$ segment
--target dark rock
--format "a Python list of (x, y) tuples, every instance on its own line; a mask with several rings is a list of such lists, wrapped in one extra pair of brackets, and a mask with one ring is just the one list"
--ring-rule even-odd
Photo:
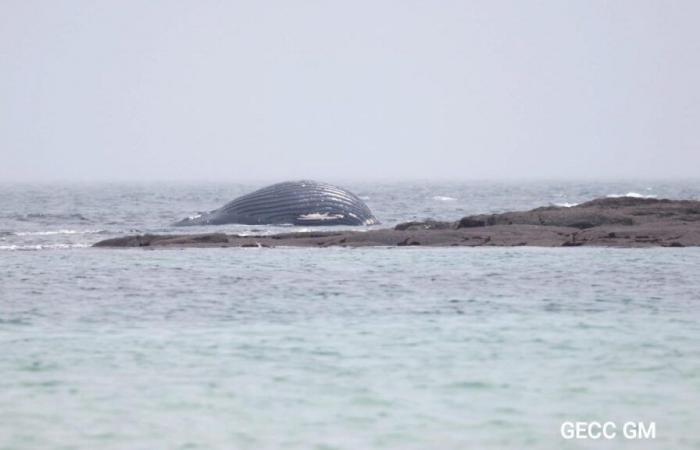
[(440, 230), (452, 228), (452, 223), (450, 222), (436, 221), (432, 219), (428, 219), (424, 221), (414, 221), (397, 224), (394, 229), (398, 231), (415, 230)]
[(202, 243), (223, 243), (228, 242), (228, 238), (225, 234), (221, 233), (215, 234), (209, 234), (198, 236), (192, 238), (193, 242)]
[(563, 243), (562, 242), (561, 246), (566, 247), (570, 247), (581, 246), (584, 244), (583, 242), (567, 241)]
[(149, 246), (152, 240), (156, 239), (160, 236), (145, 234), (147, 235), (136, 235), (117, 238), (113, 238), (104, 240), (93, 245), (96, 247), (142, 247)]
[(467, 228), (482, 227), (486, 226), (486, 222), (483, 220), (474, 219), (470, 217), (465, 217), (460, 219), (456, 227), (458, 229), (463, 228)]
[(412, 240), (410, 240), (412, 239), (408, 237), (402, 241), (397, 243), (396, 245), (399, 246), (414, 246), (421, 245), (420, 242)]
[(657, 203), (671, 202), (671, 200), (651, 198), (643, 198), (622, 196), (624, 197), (608, 197), (595, 199), (575, 206), (574, 208), (586, 208), (593, 207), (610, 209), (626, 207), (641, 206), (651, 206), (659, 204)]
[(593, 228), (595, 225), (593, 223), (589, 222), (577, 222), (570, 225), (568, 225), (575, 228), (582, 229)]

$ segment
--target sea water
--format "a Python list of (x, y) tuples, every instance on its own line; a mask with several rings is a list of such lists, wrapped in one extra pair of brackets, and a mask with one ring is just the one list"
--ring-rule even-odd
[[(510, 248), (386, 248), (98, 249), (88, 247), (98, 240), (129, 233), (168, 233), (210, 231), (265, 233), (298, 228), (234, 226), (194, 229), (174, 229), (168, 224), (193, 213), (214, 208), (262, 184), (4, 184), (0, 186), (0, 449), (105, 449), (312, 448), (324, 449), (529, 448), (700, 448), (700, 249)], [(466, 214), (530, 208), (550, 204), (573, 204), (604, 195), (634, 195), (700, 199), (699, 182), (559, 183), (409, 183), (345, 185), (362, 197), (385, 226), (416, 218), (456, 219)], [(560, 429), (566, 421), (614, 421), (620, 431), (615, 439), (564, 439)], [(623, 422), (655, 423), (654, 439), (634, 440), (621, 436)]]

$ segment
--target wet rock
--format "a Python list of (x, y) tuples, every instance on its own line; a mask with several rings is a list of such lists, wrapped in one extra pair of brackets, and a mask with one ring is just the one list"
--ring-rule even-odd
[(421, 245), (420, 242), (410, 239), (412, 238), (407, 238), (402, 241), (401, 241), (396, 244), (398, 246), (416, 246)]
[(480, 227), (486, 226), (486, 222), (483, 220), (474, 219), (470, 217), (464, 217), (457, 222), (457, 229), (463, 228), (467, 228)]
[(450, 222), (439, 221), (428, 219), (424, 221), (415, 221), (403, 223), (396, 225), (394, 229), (399, 231), (414, 230), (440, 230), (452, 228), (453, 224)]

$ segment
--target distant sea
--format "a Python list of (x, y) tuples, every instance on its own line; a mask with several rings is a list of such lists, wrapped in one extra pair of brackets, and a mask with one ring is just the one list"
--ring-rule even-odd
[[(95, 241), (126, 234), (216, 231), (260, 234), (300, 229), (293, 227), (230, 226), (178, 229), (168, 225), (193, 213), (213, 209), (263, 184), (0, 184), (0, 449), (420, 449), (477, 449), (700, 448), (700, 248), (611, 249), (597, 248), (455, 248), (93, 249)], [(337, 183), (360, 195), (386, 227), (417, 218), (457, 219), (467, 214), (575, 204), (598, 197), (616, 195), (700, 199), (700, 181), (673, 182), (639, 181), (615, 183), (536, 182), (514, 183)], [(656, 438), (643, 441), (624, 440), (620, 431), (614, 440), (565, 440), (559, 432), (563, 421), (599, 421), (655, 423)]]

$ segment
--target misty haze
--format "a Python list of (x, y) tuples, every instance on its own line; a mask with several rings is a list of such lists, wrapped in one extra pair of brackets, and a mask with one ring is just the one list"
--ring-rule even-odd
[(698, 2), (520, 2), (165, 2), (9, 1), (0, 5), (0, 179), (8, 181), (78, 180), (215, 180), (228, 182), (314, 178), (327, 180), (472, 179), (590, 179), (695, 177), (700, 160), (700, 30), (697, 26)]

